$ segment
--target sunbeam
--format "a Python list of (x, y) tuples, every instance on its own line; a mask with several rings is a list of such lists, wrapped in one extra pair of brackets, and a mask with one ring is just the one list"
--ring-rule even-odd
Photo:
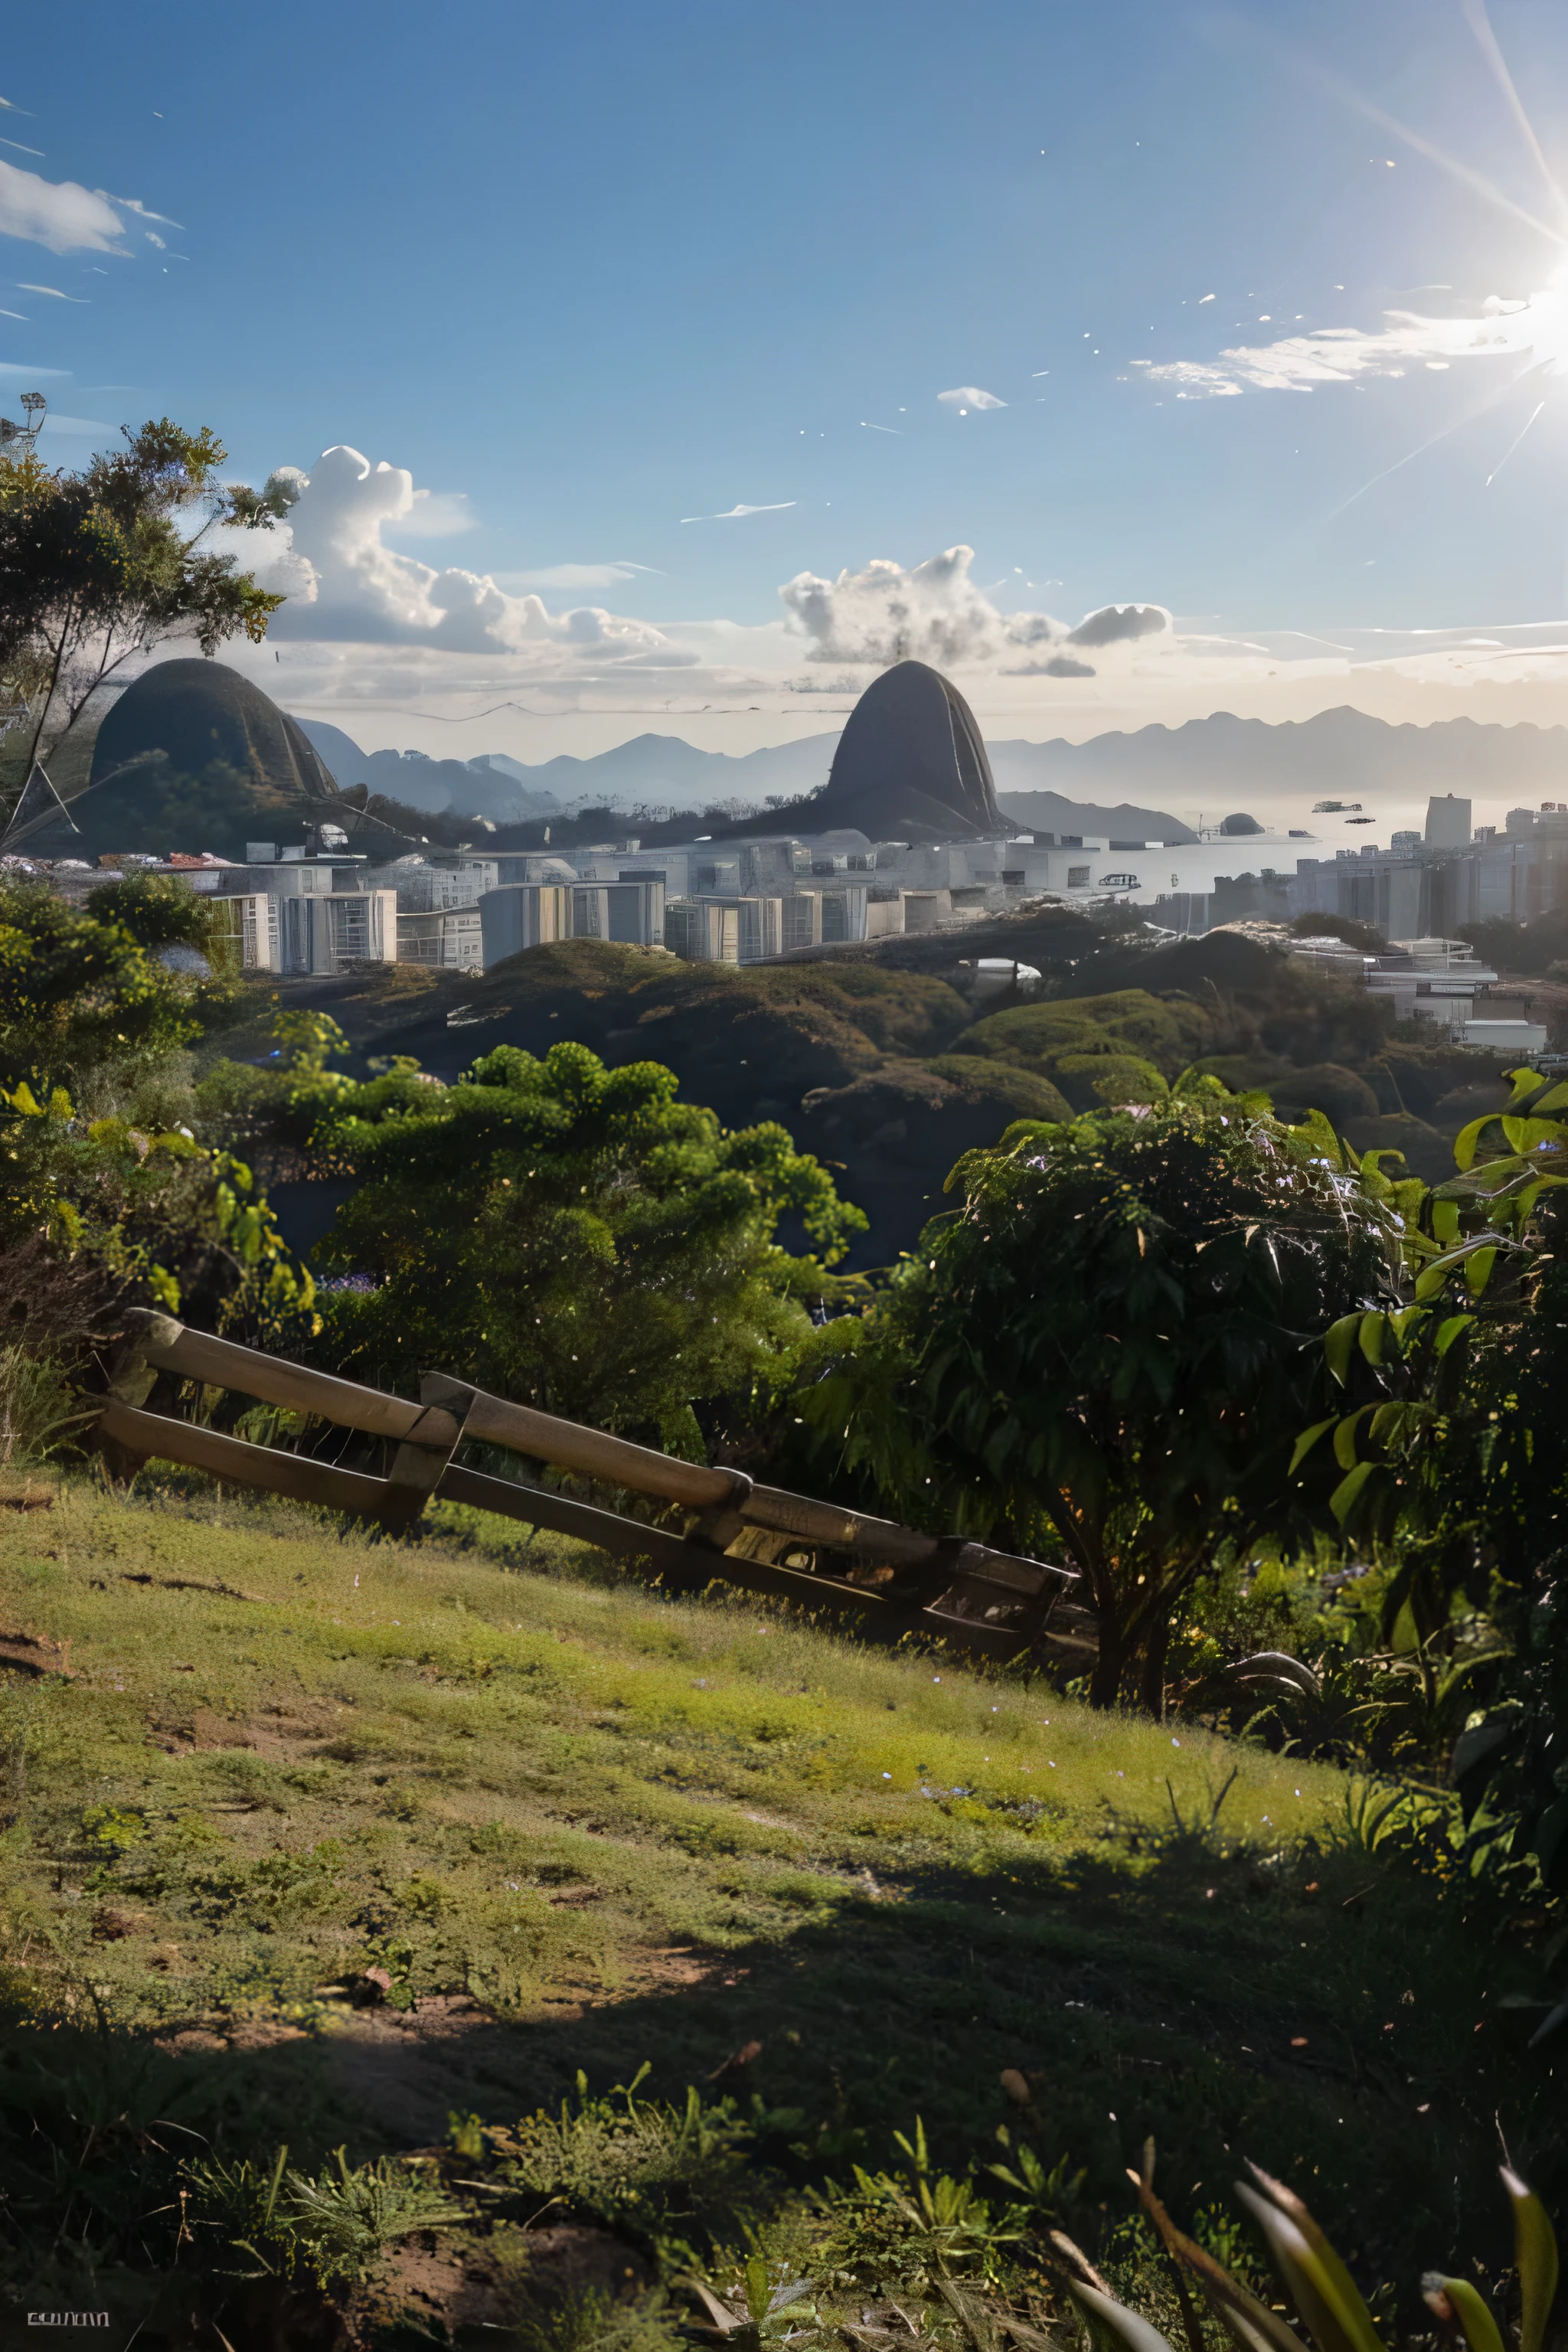
[(1314, 82), (1335, 100), (1412, 149), (1489, 204), (1559, 247), (1568, 246), (1568, 236), (1511, 199), (1487, 176), (1452, 156), (1379, 107), (1310, 55), (1243, 15), (1227, 15), (1224, 20), (1246, 37), (1288, 60), (1295, 71)]
[(1544, 397), (1537, 405), (1494, 468), (1486, 478), (1484, 487), (1489, 487), (1522, 441), (1545, 406), (1546, 403)]
[(1490, 23), (1485, 0), (1460, 0), (1463, 14), (1505, 98), (1545, 184), (1564, 219), (1568, 221), (1568, 200), (1552, 173), (1521, 101)]
[(1496, 407), (1530, 371), (1525, 371), (1458, 415), (1393, 463), (1380, 470), (1318, 520), (1315, 528), (1321, 528), (1336, 520), (1373, 488), (1469, 423)]

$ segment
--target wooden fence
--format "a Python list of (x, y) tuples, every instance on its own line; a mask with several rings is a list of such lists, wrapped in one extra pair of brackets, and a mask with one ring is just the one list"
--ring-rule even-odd
[[(700, 1591), (716, 1580), (852, 1621), (857, 1634), (889, 1643), (921, 1631), (1003, 1660), (1027, 1651), (1091, 1650), (1080, 1609), (1057, 1605), (1077, 1573), (952, 1537), (936, 1537), (757, 1482), (740, 1470), (693, 1464), (508, 1401), (437, 1372), (424, 1377), (419, 1404), (195, 1330), (159, 1312), (139, 1311), (117, 1356), (96, 1433), (110, 1469), (123, 1477), (153, 1458), (204, 1470), (216, 1477), (406, 1529), (432, 1498), (454, 1501), (565, 1534), (651, 1569), (668, 1588)], [(143, 1409), (159, 1372), (202, 1389), (226, 1390), (363, 1433), (395, 1447), (387, 1475), (380, 1477)], [(472, 1441), (658, 1501), (681, 1526), (650, 1526), (539, 1486), (468, 1468), (456, 1457)]]

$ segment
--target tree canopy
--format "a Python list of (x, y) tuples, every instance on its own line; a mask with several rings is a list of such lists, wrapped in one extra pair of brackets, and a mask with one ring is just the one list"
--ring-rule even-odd
[(1121, 1695), (1137, 1659), (1142, 1699), (1157, 1712), (1172, 1614), (1226, 1544), (1248, 1540), (1284, 1509), (1296, 1438), (1327, 1385), (1314, 1336), (1332, 1316), (1389, 1296), (1398, 1245), (1385, 1202), (1326, 1163), (1316, 1131), (1287, 1129), (1257, 1099), (1230, 1097), (1211, 1079), (1150, 1108), (1107, 1109), (1065, 1123), (1019, 1122), (994, 1149), (968, 1154), (948, 1180), (962, 1206), (930, 1223), (919, 1246), (865, 1316), (830, 1324), (812, 1349), (797, 1407), (847, 1468), (869, 1472), (884, 1497), (925, 1520), (1047, 1550), (1081, 1570), (1100, 1625), (1092, 1696), (1109, 1706)]
[[(340, 1277), (323, 1297), (333, 1358), (377, 1382), (403, 1386), (435, 1366), (554, 1412), (614, 1429), (642, 1428), (680, 1453), (700, 1447), (697, 1408), (763, 1385), (809, 1329), (808, 1307), (845, 1290), (829, 1270), (866, 1219), (837, 1197), (830, 1175), (775, 1123), (727, 1131), (710, 1111), (679, 1101), (675, 1075), (652, 1061), (610, 1070), (585, 1046), (563, 1041), (542, 1060), (516, 1047), (496, 1049), (448, 1088), (403, 1061), (379, 1077), (326, 1097), (314, 1141), (360, 1180), (316, 1257)], [(797, 1223), (811, 1250), (794, 1255), (776, 1237), (784, 1218)]]
[(95, 456), (83, 470), (49, 469), (33, 453), (0, 460), (0, 684), (7, 701), (26, 705), (22, 772), (76, 727), (92, 695), (132, 658), (173, 637), (189, 637), (207, 655), (240, 633), (258, 643), (283, 596), (261, 589), (231, 554), (202, 546), (216, 525), (267, 529), (286, 510), (286, 493), (271, 484), (260, 492), (217, 480), (227, 452), (208, 428), (192, 434), (165, 418), (125, 434), (123, 447)]

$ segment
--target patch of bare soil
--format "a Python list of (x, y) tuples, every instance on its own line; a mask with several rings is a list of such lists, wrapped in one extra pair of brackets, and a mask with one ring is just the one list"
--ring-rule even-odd
[(0, 1632), (0, 1668), (8, 1668), (35, 1676), (52, 1675), (70, 1678), (78, 1672), (70, 1664), (68, 1640), (59, 1644), (23, 1632)]
[(267, 1708), (258, 1717), (241, 1721), (221, 1717), (209, 1708), (201, 1706), (176, 1717), (165, 1717), (152, 1726), (153, 1740), (169, 1754), (244, 1748), (275, 1762), (293, 1762), (339, 1727), (335, 1717), (328, 1710)]

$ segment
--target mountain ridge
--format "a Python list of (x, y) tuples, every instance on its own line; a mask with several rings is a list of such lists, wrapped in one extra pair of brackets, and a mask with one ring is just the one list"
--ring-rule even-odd
[[(1268, 791), (1346, 795), (1457, 792), (1491, 798), (1568, 798), (1568, 727), (1455, 719), (1394, 724), (1343, 704), (1305, 720), (1269, 722), (1219, 710), (1173, 728), (1158, 721), (1135, 730), (1110, 730), (1085, 740), (1004, 739), (986, 742), (1000, 805), (1012, 821), (1045, 828), (1190, 839), (1190, 828), (1160, 808), (1173, 801), (1202, 807), (1215, 820)], [(422, 782), (468, 793), (468, 805), (447, 801), (454, 814), (500, 815), (509, 785), (518, 793), (518, 815), (595, 803), (673, 805), (684, 813), (727, 801), (795, 801), (826, 782), (838, 735), (826, 732), (741, 754), (704, 751), (680, 737), (646, 732), (587, 757), (563, 753), (532, 765), (497, 752), (467, 761), (422, 760), (395, 752), (364, 753), (339, 729), (304, 719), (298, 723), (344, 782), (358, 780), (406, 802)], [(1051, 793), (1071, 806), (1057, 824), (1014, 801)], [(332, 754), (346, 744), (358, 762), (352, 776), (339, 772)]]

